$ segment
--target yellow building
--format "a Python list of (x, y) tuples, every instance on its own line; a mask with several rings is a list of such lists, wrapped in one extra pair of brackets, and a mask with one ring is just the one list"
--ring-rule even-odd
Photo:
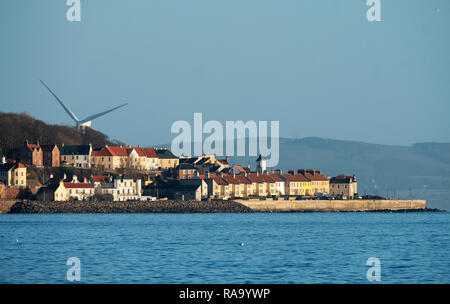
[(290, 173), (281, 175), (282, 177), (285, 181), (285, 194), (288, 195), (297, 195), (306, 196), (311, 195), (311, 183), (307, 178), (300, 174), (297, 174), (294, 172)]
[(113, 170), (121, 168), (128, 168), (128, 154), (125, 148), (121, 146), (119, 147), (114, 147), (106, 146), (98, 150), (93, 150), (91, 153), (91, 166), (93, 167)]
[(53, 183), (41, 188), (38, 192), (37, 195), (39, 201), (68, 201), (70, 196), (69, 191), (64, 185), (63, 179), (62, 181), (61, 179), (59, 183)]
[(155, 151), (157, 155), (158, 159), (158, 167), (161, 169), (168, 169), (177, 167), (179, 163), (179, 158), (177, 157), (170, 151), (166, 148), (162, 148), (164, 149), (156, 149)]
[(320, 170), (311, 170), (299, 169), (297, 173), (303, 175), (305, 178), (309, 180), (311, 184), (310, 195), (314, 195), (316, 193), (320, 193), (329, 194), (330, 192), (330, 183), (329, 179), (323, 176)]
[(22, 163), (18, 162), (12, 162), (10, 163), (2, 163), (0, 166), (0, 181), (7, 186), (11, 186), (26, 187), (26, 181), (27, 169)]
[(171, 168), (178, 165), (178, 158), (174, 157), (177, 161), (173, 161), (171, 158), (167, 158), (160, 166), (158, 163), (158, 158), (154, 149), (137, 147), (110, 146), (106, 146), (102, 148), (91, 152), (91, 166), (94, 167), (113, 170), (123, 168), (134, 169), (144, 171), (156, 170), (159, 166), (163, 168)]

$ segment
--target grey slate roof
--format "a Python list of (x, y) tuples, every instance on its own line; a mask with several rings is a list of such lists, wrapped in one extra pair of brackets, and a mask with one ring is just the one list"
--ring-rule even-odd
[(89, 155), (90, 147), (89, 145), (64, 145), (61, 150), (61, 155)]
[(8, 171), (12, 169), (16, 166), (16, 163), (6, 163), (4, 164), (0, 164), (0, 171)]
[(164, 149), (156, 149), (156, 153), (158, 157), (158, 158), (165, 159), (176, 159), (179, 158), (175, 156), (170, 150)]

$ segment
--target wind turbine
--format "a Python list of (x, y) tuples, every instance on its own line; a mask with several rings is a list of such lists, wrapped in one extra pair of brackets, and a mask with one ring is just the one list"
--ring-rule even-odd
[(102, 116), (106, 114), (122, 107), (128, 104), (128, 103), (123, 104), (115, 107), (106, 111), (95, 114), (81, 120), (74, 114), (70, 108), (63, 103), (47, 85), (41, 80), (40, 81), (47, 89), (59, 103), (70, 117), (75, 121), (76, 125), (77, 128), (83, 131), (84, 131), (85, 127), (90, 127), (91, 125), (92, 120), (93, 120)]

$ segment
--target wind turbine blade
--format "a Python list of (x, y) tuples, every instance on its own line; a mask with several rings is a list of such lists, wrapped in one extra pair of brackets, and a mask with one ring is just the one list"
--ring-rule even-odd
[(77, 123), (79, 123), (79, 120), (75, 114), (59, 99), (52, 91), (43, 81), (39, 79), (40, 81), (48, 90), (60, 104), (64, 109), (69, 116)]
[(93, 115), (86, 118), (79, 122), (80, 123), (84, 123), (95, 119), (106, 114), (122, 107), (128, 104), (129, 103), (126, 103), (119, 106), (113, 108), (109, 110), (99, 113)]

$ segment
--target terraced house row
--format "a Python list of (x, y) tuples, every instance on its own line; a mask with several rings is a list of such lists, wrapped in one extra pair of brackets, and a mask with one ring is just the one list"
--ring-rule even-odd
[(291, 171), (284, 173), (280, 170), (270, 172), (264, 171), (264, 173), (254, 172), (235, 174), (211, 173), (204, 175), (197, 175), (194, 179), (203, 179), (208, 187), (208, 197), (215, 198), (235, 198), (258, 197), (285, 196), (311, 196), (317, 193), (323, 193), (328, 194), (330, 191), (330, 183), (328, 178), (324, 177), (322, 173), (318, 170), (311, 170), (299, 169), (297, 172)]
[(122, 168), (126, 168), (146, 171), (162, 169), (169, 169), (177, 167), (179, 163), (179, 159), (166, 148), (147, 148), (127, 146), (106, 146), (99, 149), (93, 149), (91, 145), (62, 145), (60, 150), (57, 145), (49, 145), (31, 144), (25, 141), (24, 145), (19, 154), (19, 157), (24, 163), (38, 167), (58, 167), (62, 165), (83, 168), (89, 168), (94, 167), (113, 170)]

